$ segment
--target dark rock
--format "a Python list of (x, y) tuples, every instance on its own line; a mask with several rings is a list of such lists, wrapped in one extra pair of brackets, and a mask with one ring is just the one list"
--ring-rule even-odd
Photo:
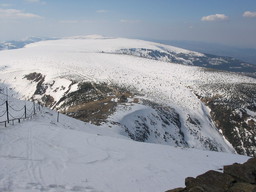
[(196, 179), (192, 177), (187, 177), (185, 180), (185, 184), (186, 186), (190, 186), (194, 183)]
[(175, 189), (174, 189), (166, 191), (167, 192), (181, 192), (185, 189), (183, 188), (177, 188)]
[(197, 187), (193, 187), (187, 191), (183, 191), (186, 192), (206, 192), (206, 190), (205, 190), (201, 187), (199, 186), (195, 186)]
[(191, 189), (194, 192), (224, 192), (235, 182), (234, 178), (227, 174), (226, 174), (211, 170), (201, 175), (200, 175), (194, 179), (192, 178), (187, 178), (185, 183), (187, 188)]
[(120, 98), (120, 102), (123, 102), (124, 103), (128, 101), (127, 97), (124, 95), (123, 94)]
[(256, 192), (256, 185), (254, 185), (247, 183), (235, 183), (234, 186), (233, 186), (226, 192)]
[(44, 76), (40, 73), (33, 72), (35, 73), (31, 73), (29, 74), (24, 76), (25, 79), (26, 77), (26, 79), (31, 81), (38, 82), (42, 80), (43, 78), (44, 80)]
[(186, 178), (185, 181), (186, 188), (182, 189), (183, 188), (177, 188), (181, 190), (174, 189), (166, 192), (256, 192), (256, 158), (252, 158), (243, 164), (235, 164), (227, 166), (224, 166), (224, 174), (216, 171), (209, 171), (195, 178), (191, 177)]
[(235, 164), (227, 166), (224, 166), (224, 173), (228, 174), (234, 177), (237, 181), (241, 182), (245, 182), (253, 184), (256, 184), (256, 158), (251, 158), (253, 159), (249, 159), (246, 163), (242, 164)]
[(42, 97), (42, 101), (45, 105), (45, 106), (49, 107), (53, 105), (54, 101), (54, 98), (50, 95), (45, 95)]

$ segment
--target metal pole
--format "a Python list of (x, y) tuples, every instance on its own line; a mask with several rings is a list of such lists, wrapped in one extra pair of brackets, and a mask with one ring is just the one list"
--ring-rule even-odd
[(57, 122), (59, 122), (59, 113), (58, 111), (57, 118)]
[(35, 109), (35, 102), (33, 102), (34, 116), (36, 114)]
[[(8, 88), (6, 86), (6, 99), (8, 102)], [(8, 121), (8, 123), (9, 123), (9, 122)]]
[(8, 101), (6, 101), (6, 105), (7, 117), (7, 121), (9, 124), (9, 112), (8, 105)]
[(24, 106), (25, 112), (25, 120), (27, 116), (26, 115), (26, 105)]

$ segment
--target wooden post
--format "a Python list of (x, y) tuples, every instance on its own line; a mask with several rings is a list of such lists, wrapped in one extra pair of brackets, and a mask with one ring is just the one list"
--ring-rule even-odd
[(6, 101), (6, 105), (7, 119), (8, 124), (9, 122), (9, 114), (8, 101)]

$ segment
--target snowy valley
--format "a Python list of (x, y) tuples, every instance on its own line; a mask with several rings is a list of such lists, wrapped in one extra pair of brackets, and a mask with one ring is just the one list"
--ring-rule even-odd
[[(134, 192), (145, 191), (153, 192), (158, 191), (165, 191), (172, 188), (184, 186), (184, 179), (189, 176), (196, 176), (210, 169), (219, 170), (225, 165), (235, 163), (244, 163), (250, 157), (226, 153), (206, 151), (133, 141), (124, 136), (117, 130), (109, 129), (97, 126), (77, 120), (61, 114), (57, 123), (58, 113), (47, 108), (37, 108), (36, 113), (28, 119), (8, 124), (6, 129), (2, 123), (0, 125), (0, 161), (1, 165), (0, 176), (0, 192), (12, 191), (19, 192), (90, 192), (116, 192), (123, 191), (127, 192), (134, 191)], [(25, 101), (20, 101), (9, 97), (9, 102), (11, 106), (15, 107), (24, 105)], [(0, 95), (0, 101), (6, 101), (6, 96)], [(26, 101), (26, 104), (33, 106), (32, 103)], [(16, 113), (16, 116), (21, 115)]]
[[(0, 114), (4, 114), (0, 120), (4, 122), (5, 104), (7, 98), (14, 103), (13, 108), (23, 109), (24, 103), (28, 105), (28, 109), (33, 109), (33, 101), (47, 107), (35, 114), (31, 113), (33, 117), (14, 125), (8, 124), (6, 129), (1, 123), (0, 146), (0, 160), (4, 166), (1, 172), (0, 183), (2, 191), (162, 191), (182, 186), (186, 176), (195, 176), (210, 169), (216, 170), (226, 164), (246, 161), (249, 157), (236, 155), (235, 153), (254, 157), (256, 150), (256, 79), (236, 73), (194, 66), (203, 62), (228, 63), (224, 60), (208, 57), (204, 54), (161, 44), (139, 40), (119, 38), (109, 38), (98, 36), (88, 36), (44, 41), (28, 44), (24, 48), (0, 51), (0, 79), (1, 103)], [(58, 123), (56, 110), (62, 114)], [(181, 169), (188, 171), (181, 173)]]
[(172, 53), (186, 55), (190, 58), (206, 57), (203, 54), (182, 49), (146, 41), (117, 38), (108, 38), (96, 36), (78, 37), (56, 40), (45, 41), (29, 44), (24, 48), (20, 49), (1, 51), (1, 81), (4, 87), (11, 88), (10, 92), (14, 97), (27, 100), (36, 100), (47, 106), (70, 116), (98, 126), (119, 129), (122, 134), (137, 141), (165, 144), (175, 146), (230, 152), (237, 152), (241, 154), (254, 155), (255, 149), (255, 116), (256, 112), (255, 105), (255, 79), (233, 73), (186, 65), (167, 62), (161, 57), (161, 61), (147, 57), (147, 51), (142, 58), (139, 51), (137, 56), (130, 54), (121, 54), (120, 51), (126, 49), (139, 50), (153, 50), (167, 54)]

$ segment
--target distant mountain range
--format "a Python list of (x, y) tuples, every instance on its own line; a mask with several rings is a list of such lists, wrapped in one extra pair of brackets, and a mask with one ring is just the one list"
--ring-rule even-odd
[(17, 49), (22, 48), (28, 44), (41, 41), (48, 40), (53, 40), (58, 38), (51, 38), (35, 37), (31, 37), (23, 40), (16, 40), (0, 42), (0, 50)]
[(256, 65), (256, 49), (254, 48), (241, 48), (229, 46), (224, 45), (220, 44), (209, 43), (192, 41), (179, 41), (157, 40), (153, 40), (156, 42), (175, 46), (190, 50), (197, 51), (202, 53), (206, 53), (214, 55), (224, 56), (233, 57), (246, 62)]

